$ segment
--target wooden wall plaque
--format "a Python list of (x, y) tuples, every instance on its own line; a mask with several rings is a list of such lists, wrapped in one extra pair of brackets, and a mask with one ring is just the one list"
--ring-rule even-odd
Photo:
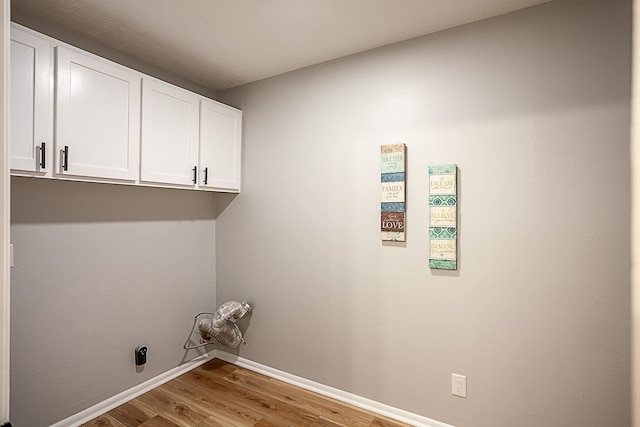
[(406, 171), (406, 148), (405, 144), (381, 145), (381, 241), (396, 241), (405, 242), (406, 189), (405, 185)]
[(429, 244), (429, 267), (434, 269), (457, 270), (457, 198), (457, 164), (445, 165), (429, 166)]

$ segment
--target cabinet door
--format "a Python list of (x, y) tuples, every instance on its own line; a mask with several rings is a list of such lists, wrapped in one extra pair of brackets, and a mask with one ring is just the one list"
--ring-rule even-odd
[(34, 172), (27, 174), (37, 176), (51, 176), (53, 145), (53, 87), (52, 47), (48, 41), (30, 34), (17, 28), (11, 28), (10, 61), (10, 122), (9, 133), (10, 166), (13, 171)]
[(194, 186), (197, 178), (199, 123), (199, 97), (180, 88), (151, 79), (143, 78), (142, 103), (141, 181)]
[(95, 56), (57, 47), (56, 137), (56, 149), (61, 158), (57, 173), (63, 175), (124, 180), (136, 180), (139, 175), (140, 101), (140, 74)]
[(236, 192), (240, 190), (241, 172), (241, 144), (242, 112), (236, 109), (214, 101), (202, 100), (201, 105), (200, 161), (200, 167), (201, 179), (200, 184), (201, 188)]

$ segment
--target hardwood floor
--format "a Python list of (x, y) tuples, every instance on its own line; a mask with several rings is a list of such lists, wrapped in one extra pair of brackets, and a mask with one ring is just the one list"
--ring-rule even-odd
[(386, 418), (265, 376), (220, 360), (214, 359), (118, 407), (87, 423), (82, 426), (145, 427), (208, 427), (212, 426), (299, 427), (303, 426), (324, 427), (405, 427), (410, 425)]

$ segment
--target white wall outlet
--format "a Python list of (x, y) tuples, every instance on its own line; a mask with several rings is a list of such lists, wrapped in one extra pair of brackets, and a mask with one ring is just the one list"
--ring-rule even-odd
[(451, 374), (451, 391), (452, 395), (467, 398), (467, 391), (466, 376), (461, 375), (457, 374)]

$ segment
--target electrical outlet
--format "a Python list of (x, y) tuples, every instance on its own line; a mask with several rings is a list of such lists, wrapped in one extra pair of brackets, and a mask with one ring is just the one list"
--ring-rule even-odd
[(457, 374), (451, 374), (451, 391), (452, 395), (467, 398), (467, 391), (466, 376), (461, 375)]

